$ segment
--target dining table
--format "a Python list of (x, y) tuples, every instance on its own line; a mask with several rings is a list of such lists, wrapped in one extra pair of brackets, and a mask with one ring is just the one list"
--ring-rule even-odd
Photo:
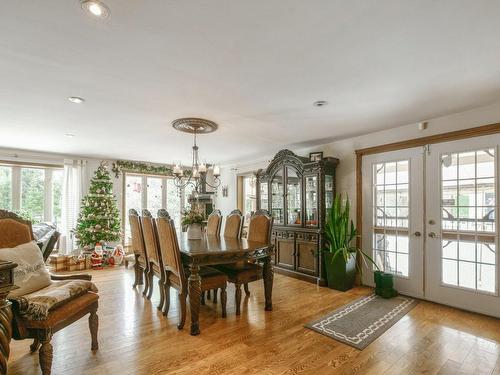
[(196, 335), (200, 334), (199, 316), (201, 301), (201, 284), (200, 267), (221, 264), (225, 264), (236, 263), (246, 261), (257, 261), (262, 263), (265, 301), (265, 311), (272, 311), (273, 266), (271, 260), (274, 250), (274, 246), (268, 243), (252, 241), (242, 238), (226, 238), (222, 236), (210, 235), (203, 233), (201, 239), (188, 239), (186, 232), (178, 232), (178, 238), (179, 246), (183, 263), (189, 267), (190, 274), (188, 280), (188, 293), (190, 308), (191, 322), (190, 331), (191, 335)]

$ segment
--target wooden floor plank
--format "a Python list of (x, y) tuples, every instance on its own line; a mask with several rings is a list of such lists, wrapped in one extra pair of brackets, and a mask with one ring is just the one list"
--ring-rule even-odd
[[(184, 331), (177, 331), (177, 302), (175, 292), (171, 292), (171, 309), (167, 319), (155, 308), (160, 298), (156, 290), (151, 301), (144, 300), (140, 290), (132, 290), (133, 271), (117, 268), (91, 272), (100, 291), (99, 326), (100, 350), (95, 354), (91, 354), (87, 320), (82, 320), (56, 334), (53, 340), (54, 350), (53, 374), (120, 374), (237, 374), (312, 374), (316, 375), (329, 374), (491, 374), (500, 375), (500, 320), (428, 302), (421, 302), (403, 318), (365, 349), (361, 351), (304, 328), (304, 324), (318, 318), (339, 307), (371, 292), (369, 288), (358, 287), (345, 294), (276, 274), (273, 299), (274, 311), (265, 313), (262, 283), (251, 283), (251, 296), (243, 299), (241, 317), (234, 316), (234, 287), (228, 289), (228, 318), (221, 319), (220, 303), (215, 306), (210, 300), (201, 309), (200, 320), (203, 334), (196, 337), (189, 336), (189, 318)], [(29, 340), (12, 342), (9, 374), (39, 374), (38, 356), (29, 354)]]

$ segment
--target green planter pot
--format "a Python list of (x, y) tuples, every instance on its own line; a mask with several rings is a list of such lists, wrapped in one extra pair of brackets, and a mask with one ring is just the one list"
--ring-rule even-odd
[(384, 298), (391, 298), (397, 296), (398, 294), (394, 287), (393, 279), (393, 275), (389, 273), (385, 273), (381, 271), (374, 271), (374, 279), (376, 286), (375, 293), (380, 296)]
[(346, 291), (352, 288), (354, 285), (356, 273), (356, 254), (352, 254), (346, 264), (343, 256), (339, 255), (334, 259), (334, 254), (329, 252), (323, 252), (325, 271), (326, 269), (327, 283), (329, 288), (341, 291)]

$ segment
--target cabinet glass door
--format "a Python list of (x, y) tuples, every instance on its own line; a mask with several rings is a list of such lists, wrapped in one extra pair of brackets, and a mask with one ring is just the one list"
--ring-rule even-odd
[(305, 198), (306, 220), (306, 226), (316, 227), (318, 224), (318, 178), (315, 174), (315, 176), (307, 176), (305, 179)]
[(269, 203), (268, 198), (269, 200), (268, 193), (268, 182), (266, 181), (261, 181), (260, 184), (260, 208), (262, 209), (269, 210)]
[(295, 171), (291, 168), (287, 168), (287, 195), (286, 193), (287, 201), (287, 225), (301, 225), (301, 179)]
[(284, 204), (283, 198), (284, 194), (283, 181), (283, 173), (280, 169), (275, 175), (272, 180), (271, 185), (271, 214), (274, 219), (274, 224), (284, 224), (283, 210)]
[(331, 208), (333, 204), (334, 194), (334, 180), (332, 175), (325, 175), (325, 206), (327, 210)]

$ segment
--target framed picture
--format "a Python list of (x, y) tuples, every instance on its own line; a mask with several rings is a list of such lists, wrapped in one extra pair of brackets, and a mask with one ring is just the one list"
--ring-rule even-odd
[(313, 153), (309, 153), (309, 158), (311, 162), (314, 162), (319, 161), (323, 159), (323, 152), (311, 152)]
[(222, 191), (223, 197), (228, 197), (228, 186), (226, 185), (222, 187)]

